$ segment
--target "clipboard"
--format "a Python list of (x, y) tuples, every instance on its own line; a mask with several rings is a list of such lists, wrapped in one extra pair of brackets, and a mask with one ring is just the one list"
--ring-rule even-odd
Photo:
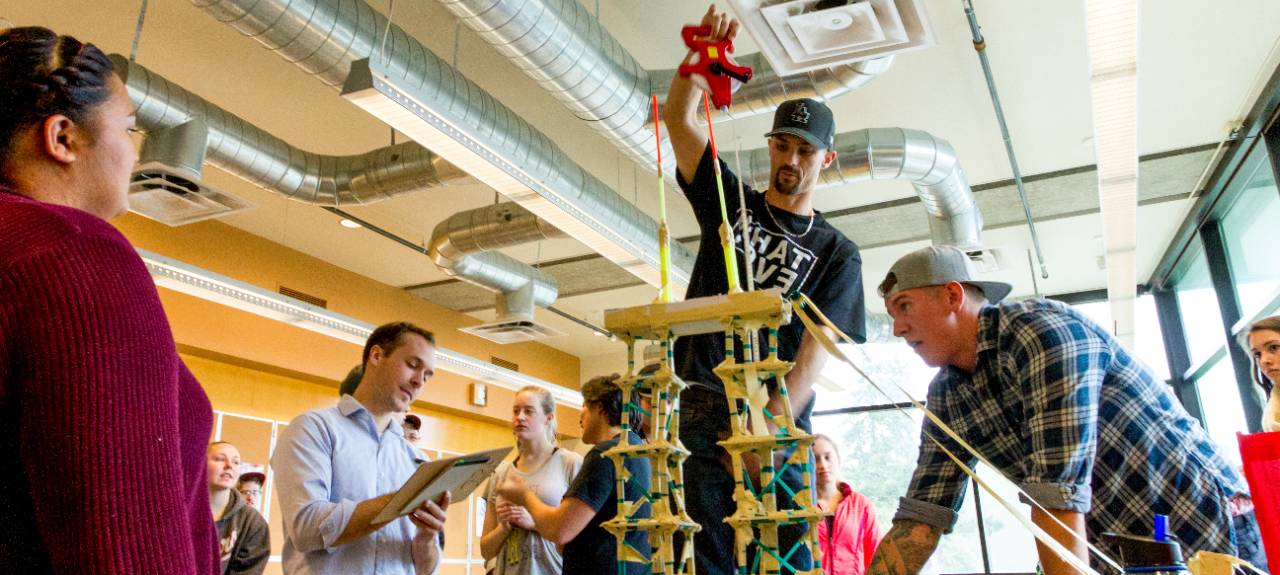
[(388, 523), (411, 512), (425, 501), (437, 499), (446, 492), (451, 492), (454, 501), (464, 500), (477, 487), (492, 475), (496, 468), (512, 450), (511, 446), (454, 457), (444, 458), (422, 464), (371, 522), (376, 525)]

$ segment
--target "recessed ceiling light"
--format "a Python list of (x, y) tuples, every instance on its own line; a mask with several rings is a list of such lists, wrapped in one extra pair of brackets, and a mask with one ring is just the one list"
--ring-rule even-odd
[(350, 229), (357, 229), (363, 226), (359, 223), (350, 219), (344, 218), (339, 223), (344, 227)]

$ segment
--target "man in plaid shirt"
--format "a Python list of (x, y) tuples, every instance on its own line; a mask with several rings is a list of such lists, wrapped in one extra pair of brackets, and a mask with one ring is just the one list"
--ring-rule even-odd
[[(998, 303), (1012, 288), (1006, 283), (975, 281), (967, 255), (954, 247), (927, 247), (898, 259), (879, 289), (895, 322), (894, 329), (928, 365), (942, 368), (929, 387), (927, 407), (1045, 509), (1032, 509), (1032, 520), (1080, 558), (1088, 560), (1086, 547), (1050, 519), (1049, 515), (1116, 558), (1099, 537), (1104, 531), (1150, 536), (1153, 514), (1168, 514), (1170, 527), (1189, 554), (1201, 550), (1238, 554), (1237, 541), (1257, 541), (1245, 484), (1223, 459), (1200, 425), (1186, 413), (1168, 388), (1097, 325), (1062, 303), (1045, 300)], [(930, 438), (937, 438), (972, 469), (977, 460), (930, 421), (925, 421), (917, 468), (891, 528), (877, 552), (870, 573), (918, 573), (942, 535), (952, 529), (970, 479)], [(1075, 571), (1043, 547), (1037, 546), (1046, 575), (1068, 574)], [(1259, 565), (1261, 558), (1247, 548), (1242, 557)]]

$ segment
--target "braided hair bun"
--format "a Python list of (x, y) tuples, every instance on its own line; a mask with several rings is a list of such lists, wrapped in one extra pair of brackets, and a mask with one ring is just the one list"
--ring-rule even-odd
[(78, 123), (84, 123), (93, 109), (110, 98), (109, 80), (115, 69), (104, 53), (95, 46), (41, 27), (0, 28), (0, 179), (2, 179), (16, 139), (23, 130), (53, 115), (63, 115)]

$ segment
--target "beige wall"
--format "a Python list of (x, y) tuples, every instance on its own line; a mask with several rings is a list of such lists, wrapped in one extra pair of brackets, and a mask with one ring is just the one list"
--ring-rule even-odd
[[(283, 285), (326, 299), (330, 310), (374, 324), (400, 320), (412, 321), (434, 331), (441, 346), (485, 360), (492, 355), (517, 363), (522, 373), (573, 389), (579, 388), (579, 358), (539, 343), (499, 345), (456, 330), (481, 322), (471, 317), (433, 304), (393, 286), (383, 284), (222, 223), (207, 222), (174, 228), (131, 214), (115, 222), (135, 246), (273, 291)], [(177, 341), (184, 351), (286, 374), (298, 380), (333, 385), (361, 360), (359, 346), (163, 288), (159, 291)], [(506, 422), (514, 392), (491, 385), (487, 407), (469, 405), (469, 380), (452, 373), (439, 371), (419, 400), (423, 407), (494, 422)], [(560, 409), (563, 433), (578, 434), (576, 409)], [(261, 392), (245, 387), (241, 392), (246, 396), (231, 401), (245, 401)], [(286, 385), (272, 393), (296, 391)]]

